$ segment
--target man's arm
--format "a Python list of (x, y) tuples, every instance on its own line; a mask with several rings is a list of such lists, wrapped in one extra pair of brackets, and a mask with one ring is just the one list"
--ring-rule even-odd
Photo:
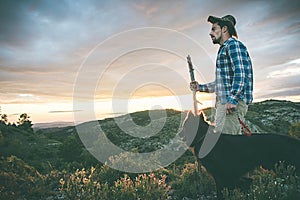
[(198, 91), (202, 92), (211, 93), (215, 92), (215, 82), (213, 82), (205, 84), (200, 84), (196, 81), (194, 81), (190, 83), (190, 89), (193, 91)]
[(247, 54), (248, 55), (246, 47), (237, 41), (234, 42), (229, 45), (229, 54), (230, 60), (232, 64), (233, 76), (232, 85), (231, 89), (230, 94), (227, 98), (227, 102), (231, 104), (237, 105), (238, 101), (238, 100), (237, 96), (241, 93), (244, 87), (246, 74), (245, 73), (245, 69), (249, 63)]

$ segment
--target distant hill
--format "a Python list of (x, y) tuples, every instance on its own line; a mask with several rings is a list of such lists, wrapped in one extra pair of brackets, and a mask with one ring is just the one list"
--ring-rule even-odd
[(250, 105), (246, 118), (253, 126), (254, 124), (257, 130), (258, 128), (258, 132), (265, 132), (274, 133), (287, 134), (291, 125), (300, 122), (300, 102), (295, 102), (279, 100), (267, 100)]
[[(76, 186), (79, 177), (86, 173), (91, 166), (101, 166), (98, 171), (94, 172), (96, 179), (106, 184), (103, 188), (107, 187), (107, 181), (111, 184), (109, 188), (116, 184), (115, 180), (122, 176), (120, 171), (111, 169), (99, 162), (88, 150), (94, 151), (102, 138), (96, 132), (102, 130), (113, 144), (129, 152), (152, 152), (162, 148), (174, 151), (182, 150), (173, 138), (179, 131), (186, 112), (167, 109), (135, 112), (117, 117), (83, 123), (77, 126), (71, 124), (61, 123), (39, 124), (35, 125), (35, 131), (24, 129), (13, 124), (0, 123), (0, 172), (2, 184), (1, 191), (7, 191), (8, 196), (16, 192), (15, 199), (54, 199), (65, 197), (57, 194), (62, 178), (73, 177), (78, 177), (72, 186)], [(251, 104), (246, 117), (246, 122), (251, 128), (253, 132), (281, 134), (287, 134), (292, 124), (300, 123), (300, 103), (287, 101), (269, 100)], [(175, 193), (181, 190), (183, 196), (196, 194), (199, 189), (197, 182), (198, 172), (190, 169), (195, 169), (195, 158), (190, 151), (186, 151), (163, 171), (173, 183)], [(266, 181), (262, 188), (262, 193), (268, 190), (274, 192), (273, 188), (265, 187), (270, 181), (274, 183), (279, 180), (280, 184), (274, 185), (281, 185), (280, 194), (288, 187), (280, 183), (287, 182), (291, 184), (291, 188), (295, 187), (295, 179), (267, 178), (273, 177), (274, 173), (267, 176), (264, 169), (262, 178), (256, 179)], [(201, 179), (203, 188), (211, 194), (215, 187), (204, 170)], [(128, 154), (110, 157), (114, 166), (122, 166)], [(208, 120), (213, 120), (215, 110), (211, 107), (203, 110)], [(78, 128), (89, 137), (84, 146), (78, 134)], [(31, 192), (31, 196), (21, 195), (20, 191)], [(105, 147), (100, 150), (106, 150), (113, 154), (110, 149), (106, 149), (105, 143), (100, 144)], [(45, 198), (41, 198), (38, 194), (47, 192)], [(162, 171), (157, 171), (157, 177), (161, 176)], [(145, 163), (145, 165), (152, 164), (156, 165), (156, 163)], [(213, 198), (200, 198), (204, 200)], [(52, 195), (56, 197), (47, 198)], [(135, 166), (136, 162), (131, 162)], [(239, 200), (240, 196), (235, 198)], [(30, 198), (32, 196), (37, 198)]]
[(58, 128), (70, 126), (74, 126), (74, 122), (50, 122), (48, 123), (37, 123), (33, 124), (32, 128), (33, 128), (34, 131), (41, 130), (39, 129), (54, 128)]
[[(93, 135), (89, 132), (88, 134), (88, 129), (96, 129), (100, 127), (102, 131), (104, 131), (107, 137), (116, 145), (128, 151), (134, 150), (140, 152), (150, 152), (161, 148), (169, 143), (173, 137), (177, 134), (186, 114), (182, 112), (174, 110), (154, 110), (156, 111), (151, 111), (152, 121), (151, 120), (149, 111), (142, 111), (120, 116), (116, 118), (110, 118), (98, 121), (100, 123), (87, 122), (82, 125), (87, 132), (86, 134)], [(300, 103), (291, 102), (289, 101), (270, 100), (261, 102), (254, 103), (249, 106), (249, 110), (246, 117), (246, 122), (253, 132), (262, 133), (287, 134), (291, 125), (300, 121)], [(153, 133), (155, 129), (160, 123), (164, 123), (164, 126), (156, 134), (152, 135), (151, 131), (147, 130), (149, 137), (140, 137), (143, 133), (144, 128), (148, 126), (153, 126)], [(208, 108), (204, 110), (204, 112), (209, 120), (213, 120), (214, 112), (214, 108)], [(93, 146), (97, 141), (97, 137), (91, 137), (88, 142), (88, 146)]]
[[(300, 121), (300, 102), (295, 102), (280, 100), (267, 100), (260, 102), (254, 103), (249, 106), (248, 112), (246, 116), (246, 121), (251, 128), (256, 132), (288, 133), (288, 129), (291, 125)], [(49, 132), (65, 130), (66, 127), (70, 127), (74, 126), (74, 122), (51, 122), (47, 123), (35, 123), (32, 127), (34, 131), (43, 130), (46, 132)], [(133, 116), (133, 121), (140, 125), (146, 124), (150, 122), (149, 111), (139, 111), (131, 114), (123, 115), (117, 118), (122, 118), (126, 119), (130, 116)], [(203, 109), (209, 120), (213, 120), (214, 116), (214, 109), (212, 108)], [(105, 122), (112, 120), (112, 118), (108, 118), (100, 121)], [(178, 113), (181, 111), (172, 111)], [(162, 112), (166, 112), (163, 109)]]
[[(1, 125), (1, 135), (0, 149), (1, 155), (7, 156), (14, 155), (41, 169), (48, 165), (47, 162), (56, 163), (59, 167), (62, 161), (79, 160), (88, 160), (94, 162), (93, 158), (88, 152), (78, 136), (76, 127), (72, 124), (60, 123), (54, 124), (45, 124), (35, 125), (35, 132), (30, 133), (11, 125)], [(109, 118), (102, 120), (80, 124), (79, 126), (88, 134), (91, 129), (103, 130), (109, 140), (117, 146), (127, 151), (142, 152), (151, 152), (166, 147), (166, 145), (176, 151), (177, 145), (172, 146), (172, 139), (178, 132), (186, 113), (184, 112), (169, 109), (167, 110), (141, 111), (124, 115), (114, 118)], [(246, 122), (253, 132), (281, 134), (287, 134), (292, 124), (300, 122), (300, 103), (296, 102), (273, 100), (260, 102), (251, 104), (246, 117)], [(85, 145), (91, 148), (98, 142), (99, 139), (96, 134), (91, 136)], [(209, 120), (213, 120), (214, 112), (214, 108), (208, 108), (203, 111)], [(149, 128), (147, 133), (143, 132), (145, 127)], [(69, 157), (76, 154), (76, 157)]]
[[(300, 102), (295, 102), (280, 100), (267, 100), (260, 102), (254, 103), (249, 105), (247, 115), (245, 116), (246, 124), (250, 127), (252, 132), (257, 133), (265, 133), (284, 134), (288, 134), (290, 126), (300, 121)], [(207, 115), (209, 120), (213, 121), (215, 110), (214, 108), (209, 108), (204, 110)]]
[[(117, 145), (127, 150), (134, 148), (137, 148), (141, 151), (149, 151), (154, 150), (147, 145), (147, 141), (156, 147), (154, 149), (158, 148), (169, 142), (168, 138), (172, 138), (177, 132), (178, 128), (185, 116), (185, 112), (178, 111), (170, 109), (167, 110), (141, 111), (124, 115), (114, 118), (110, 118), (99, 120), (97, 124), (100, 126), (102, 130), (106, 132), (108, 138)], [(252, 132), (263, 133), (288, 134), (291, 125), (300, 121), (300, 102), (295, 102), (279, 100), (268, 100), (265, 101), (254, 103), (250, 105), (246, 117), (246, 124), (251, 128)], [(52, 140), (56, 138), (60, 141), (65, 137), (76, 134), (75, 126), (68, 124), (64, 127), (60, 127), (56, 124), (52, 124), (54, 128), (40, 128), (40, 132), (46, 135), (51, 135)], [(165, 120), (164, 126), (160, 132), (150, 137), (135, 137), (136, 132), (140, 132), (145, 127), (150, 125), (154, 126)], [(213, 120), (215, 111), (214, 108), (208, 108), (203, 110), (206, 115), (208, 120)], [(87, 122), (82, 124), (82, 126), (88, 127), (94, 122)], [(94, 142), (95, 138), (92, 138), (90, 143)], [(127, 132), (123, 130), (126, 127)]]

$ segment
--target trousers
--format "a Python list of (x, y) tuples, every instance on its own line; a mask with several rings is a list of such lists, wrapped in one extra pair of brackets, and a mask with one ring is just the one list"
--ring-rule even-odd
[(217, 101), (216, 104), (215, 126), (215, 130), (216, 132), (220, 132), (226, 134), (238, 135), (242, 134), (241, 130), (241, 126), (239, 121), (238, 118), (239, 118), (243, 121), (245, 120), (245, 116), (248, 110), (248, 105), (242, 100), (238, 100), (237, 109), (231, 113), (230, 114), (226, 114), (225, 104), (221, 104), (220, 101)]

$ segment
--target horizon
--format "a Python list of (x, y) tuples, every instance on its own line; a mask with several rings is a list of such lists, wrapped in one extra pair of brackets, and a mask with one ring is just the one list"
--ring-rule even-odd
[[(237, 20), (236, 28), (239, 38), (247, 47), (253, 62), (254, 78), (254, 103), (270, 99), (286, 100), (300, 103), (300, 45), (297, 41), (300, 35), (300, 1), (240, 1), (212, 2), (192, 0), (186, 1), (126, 1), (76, 1), (66, 0), (64, 1), (3, 1), (1, 5), (0, 54), (1, 63), (0, 68), (0, 98), (1, 114), (7, 114), (9, 122), (16, 122), (20, 114), (27, 113), (33, 123), (47, 123), (55, 121), (70, 122), (89, 121), (95, 119), (102, 119), (124, 113), (161, 108), (167, 108), (181, 110), (193, 110), (192, 93), (189, 88), (190, 80), (186, 56), (191, 54), (196, 80), (202, 83), (214, 80), (215, 61), (219, 45), (213, 45), (209, 33), (212, 25), (206, 21), (209, 15), (221, 17), (231, 13)], [(203, 105), (199, 104), (199, 109), (214, 105), (214, 94), (198, 93), (197, 98)]]
[[(112, 116), (108, 116), (104, 118), (98, 119), (94, 119), (97, 120), (104, 120), (119, 117), (125, 116), (126, 115), (135, 113), (140, 112), (145, 112), (153, 110), (173, 110), (181, 112), (186, 112), (194, 110), (192, 109), (180, 110), (172, 108), (163, 108), (159, 109), (143, 110), (138, 110), (131, 112), (126, 113), (122, 113), (112, 114)], [(77, 125), (83, 123), (89, 122), (91, 121), (86, 121), (80, 122), (77, 124), (73, 121), (48, 121), (46, 122), (41, 122), (33, 123), (33, 125), (38, 124), (47, 124), (64, 123), (68, 123), (72, 124)], [(281, 99), (265, 99), (265, 100), (254, 102), (250, 104), (250, 106), (256, 103), (260, 103), (270, 101), (281, 101), (285, 102), (300, 103), (300, 101), (293, 101)], [(200, 111), (211, 108), (215, 108), (213, 106), (211, 107), (204, 107), (198, 110)]]

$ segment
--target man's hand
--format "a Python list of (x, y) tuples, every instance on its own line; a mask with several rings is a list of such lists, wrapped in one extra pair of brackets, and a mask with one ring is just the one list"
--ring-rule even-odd
[(230, 114), (234, 112), (237, 108), (237, 105), (231, 104), (232, 103), (227, 103), (226, 105), (225, 103), (226, 114)]
[(196, 81), (192, 81), (191, 83), (190, 81), (190, 89), (193, 91), (199, 91), (200, 90), (199, 85), (200, 84)]

